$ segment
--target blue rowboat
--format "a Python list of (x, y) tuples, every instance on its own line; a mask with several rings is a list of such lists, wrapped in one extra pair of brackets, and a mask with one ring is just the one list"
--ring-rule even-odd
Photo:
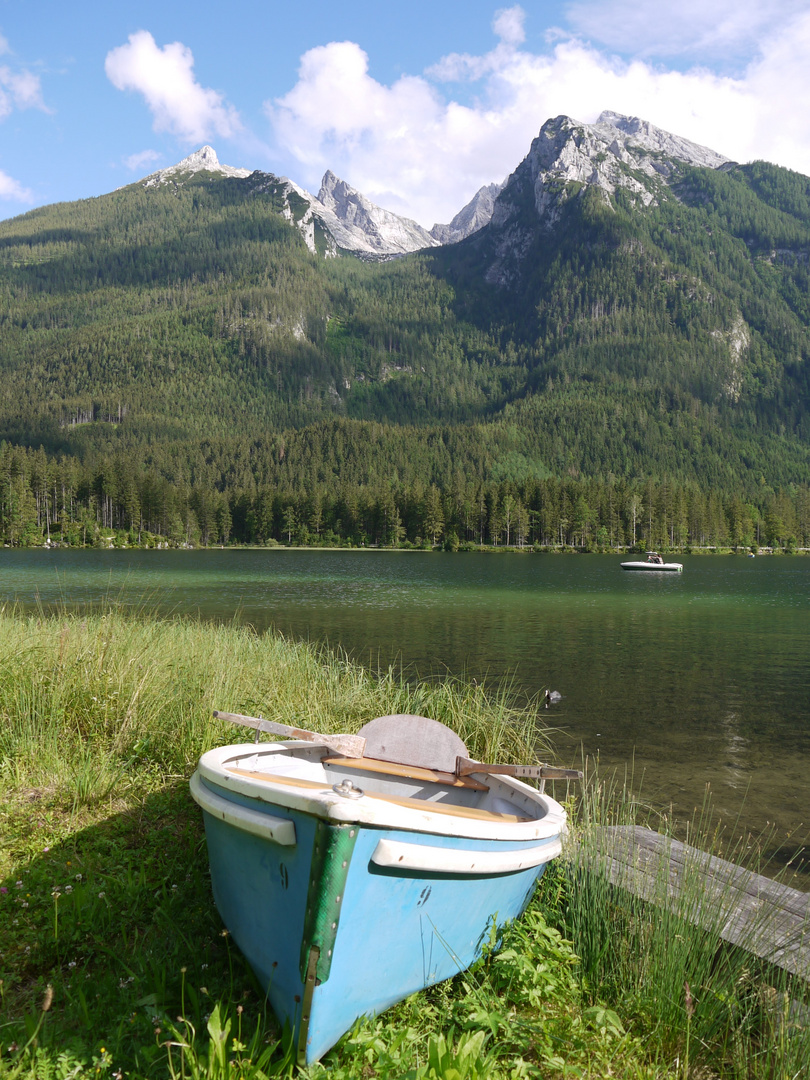
[[(378, 1014), (406, 996), (455, 975), (478, 958), (493, 926), (514, 918), (524, 910), (547, 863), (560, 852), (566, 813), (551, 797), (508, 774), (545, 775), (539, 767), (485, 765), (468, 761), (463, 742), (446, 727), (426, 718), (396, 716), (373, 720), (359, 734), (370, 733), (363, 757), (350, 758), (335, 752), (335, 743), (296, 739), (273, 743), (229, 745), (205, 752), (191, 781), (191, 793), (203, 810), (215, 902), (226, 926), (255, 971), (279, 1020), (292, 1028), (300, 1064), (319, 1060), (361, 1016)], [(437, 734), (446, 770), (420, 765)], [(418, 763), (386, 760), (385, 756), (416, 758)]]

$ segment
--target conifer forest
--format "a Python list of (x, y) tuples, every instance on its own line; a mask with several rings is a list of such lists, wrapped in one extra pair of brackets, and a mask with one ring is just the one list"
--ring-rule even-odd
[(606, 200), (587, 190), (567, 199), (554, 231), (538, 229), (510, 283), (493, 285), (485, 273), (498, 240), (488, 226), (460, 243), (378, 262), (309, 250), (266, 175), (233, 180), (202, 173), (184, 183), (129, 187), (92, 200), (49, 206), (0, 223), (0, 541), (9, 546), (278, 544), (609, 549), (637, 545), (671, 549), (766, 546), (789, 551), (810, 545), (810, 179), (782, 168), (755, 163), (714, 170), (682, 166), (668, 198), (645, 208), (623, 190)]

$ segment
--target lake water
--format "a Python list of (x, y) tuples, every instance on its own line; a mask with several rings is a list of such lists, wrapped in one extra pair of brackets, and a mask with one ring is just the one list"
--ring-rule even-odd
[(400, 662), (409, 678), (461, 673), (493, 683), (504, 678), (529, 695), (548, 687), (562, 694), (562, 703), (541, 715), (561, 731), (553, 737), (561, 764), (580, 765), (583, 755), (598, 755), (601, 765), (628, 767), (648, 801), (688, 816), (710, 785), (715, 807), (725, 817), (759, 833), (771, 822), (780, 838), (808, 822), (810, 811), (810, 559), (801, 557), (683, 557), (683, 575), (630, 574), (620, 570), (620, 557), (519, 554), (267, 550), (153, 551), (0, 551), (0, 598), (30, 606), (123, 604), (275, 628), (295, 637), (338, 645), (371, 666)]

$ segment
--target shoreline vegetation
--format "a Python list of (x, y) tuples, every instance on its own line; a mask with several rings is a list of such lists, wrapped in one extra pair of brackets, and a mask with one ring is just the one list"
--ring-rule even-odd
[[(652, 550), (668, 555), (739, 555), (780, 556), (810, 554), (810, 547), (773, 548), (752, 546), (748, 548), (725, 547), (721, 546), (672, 548), (660, 546), (656, 549), (651, 549), (644, 544), (619, 548), (584, 548), (536, 545), (519, 547), (515, 546), (465, 545), (450, 549), (442, 546), (415, 546), (386, 547), (371, 545), (285, 544), (281, 543), (260, 545), (231, 543), (202, 546), (191, 543), (172, 544), (153, 537), (153, 542), (129, 543), (127, 536), (112, 536), (105, 538), (108, 542), (82, 545), (63, 545), (56, 541), (47, 541), (37, 545), (28, 545), (24, 550), (48, 549), (55, 550), (62, 548), (77, 550), (225, 550), (328, 551), (441, 553), (449, 551), (457, 553), (578, 555), (599, 554), (622, 556), (640, 555)], [(4, 544), (5, 549), (11, 549), (12, 545)]]
[(7, 546), (129, 547), (290, 546), (466, 550), (490, 549), (598, 551), (653, 550), (687, 553), (693, 550), (779, 551), (788, 553), (810, 548), (810, 487), (806, 483), (775, 489), (762, 478), (746, 493), (670, 479), (588, 479), (534, 474), (526, 460), (515, 461), (503, 479), (470, 478), (460, 464), (450, 478), (435, 477), (428, 461), (422, 473), (406, 481), (393, 463), (384, 480), (363, 474), (353, 480), (301, 451), (295, 473), (275, 481), (269, 463), (259, 478), (244, 469), (236, 480), (232, 469), (216, 468), (203, 457), (180, 479), (137, 464), (135, 454), (115, 455), (86, 465), (67, 457), (56, 458), (0, 441), (0, 544)]
[[(239, 739), (211, 710), (233, 709), (325, 731), (351, 731), (376, 714), (417, 711), (453, 726), (480, 760), (554, 759), (550, 733), (539, 718), (539, 700), (519, 707), (507, 692), (455, 679), (408, 684), (394, 669), (375, 676), (336, 652), (235, 626), (121, 613), (34, 615), (6, 609), (0, 612), (0, 1077), (7, 1080), (62, 1080), (105, 1077), (261, 1080), (273, 1076), (351, 1080), (499, 1080), (615, 1077), (619, 1080), (760, 1080), (803, 1076), (810, 1062), (807, 987), (724, 945), (708, 920), (698, 929), (678, 905), (646, 903), (609, 886), (602, 860), (603, 825), (644, 823), (669, 833), (683, 826), (644, 807), (626, 786), (591, 773), (575, 793), (558, 784), (554, 794), (568, 806), (572, 833), (567, 853), (549, 867), (525, 915), (511, 926), (493, 930), (491, 946), (473, 968), (355, 1027), (322, 1062), (296, 1071), (284, 1033), (279, 1031), (252, 974), (219, 920), (212, 900), (202, 819), (188, 792), (188, 777), (205, 748)], [(709, 808), (687, 826), (691, 844), (716, 851), (723, 840)], [(739, 842), (751, 865), (764, 844), (749, 836)], [(374, 978), (373, 963), (357, 977)]]

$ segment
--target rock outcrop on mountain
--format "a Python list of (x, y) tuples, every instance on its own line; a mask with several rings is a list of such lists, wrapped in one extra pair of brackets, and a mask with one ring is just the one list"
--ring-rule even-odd
[[(221, 164), (213, 148), (206, 145), (176, 164), (147, 176), (139, 183), (148, 188), (170, 183), (181, 184), (201, 173), (252, 181), (247, 189), (250, 193), (271, 192), (281, 203), (281, 212), (301, 233), (309, 249), (329, 257), (338, 255), (341, 249), (363, 256), (384, 258), (438, 245), (440, 241), (416, 222), (380, 207), (329, 170), (324, 174), (318, 198), (285, 177)], [(485, 221), (480, 211), (474, 229)]]
[[(646, 207), (658, 200), (678, 162), (714, 169), (729, 165), (728, 159), (710, 149), (663, 130), (643, 120), (605, 110), (594, 124), (584, 124), (563, 115), (544, 123), (527, 156), (506, 181), (483, 186), (449, 224), (436, 224), (429, 232), (414, 221), (380, 207), (330, 171), (325, 172), (317, 198), (286, 177), (222, 165), (213, 149), (206, 145), (174, 166), (155, 172), (140, 182), (146, 187), (181, 182), (202, 173), (249, 181), (248, 192), (271, 191), (281, 202), (281, 213), (300, 230), (310, 250), (328, 257), (347, 251), (366, 258), (387, 258), (422, 249), (455, 243), (485, 229), (496, 251), (486, 276), (493, 283), (505, 284), (513, 279), (533, 228), (553, 229), (567, 200), (589, 186), (600, 190), (606, 198), (620, 188), (628, 190)], [(531, 208), (531, 226), (527, 225), (526, 209)]]
[(318, 198), (286, 178), (257, 172), (250, 177), (251, 193), (271, 191), (282, 203), (281, 212), (301, 233), (310, 251), (329, 257), (337, 256), (341, 250), (366, 258), (388, 258), (427, 247), (436, 246), (438, 242), (417, 223), (379, 207), (330, 171), (324, 176)]
[(176, 164), (149, 175), (141, 182), (146, 188), (170, 182), (180, 182), (189, 176), (204, 172), (226, 177), (246, 178), (250, 175), (252, 170), (224, 165), (219, 162), (216, 152), (210, 145), (205, 145)]
[(552, 231), (567, 201), (594, 187), (607, 199), (622, 187), (646, 207), (659, 201), (679, 163), (716, 169), (729, 164), (729, 160), (714, 151), (667, 132), (641, 120), (605, 110), (591, 126), (561, 115), (546, 122), (533, 142), (528, 155), (508, 179), (496, 201), (488, 228), (489, 238), (494, 244), (495, 256), (485, 276), (492, 284), (510, 284), (538, 229)]
[(434, 224), (430, 234), (440, 245), (456, 243), (479, 230), (489, 222), (493, 213), (496, 198), (503, 189), (506, 181), (483, 186), (452, 220), (449, 224)]
[(317, 201), (333, 218), (322, 216), (330, 226), (339, 245), (348, 250), (357, 250), (380, 254), (399, 254), (437, 245), (438, 241), (426, 230), (414, 221), (379, 207), (344, 181), (328, 170), (323, 178)]

